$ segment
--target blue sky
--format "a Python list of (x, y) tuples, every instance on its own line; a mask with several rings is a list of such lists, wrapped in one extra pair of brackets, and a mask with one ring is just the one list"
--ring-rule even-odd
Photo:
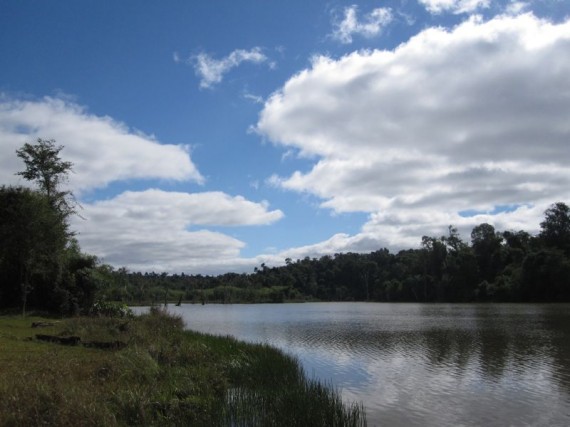
[(349, 251), (366, 252), (385, 247), (395, 250), (418, 246), (422, 235), (443, 235), (450, 223), (458, 227), (467, 241), (471, 227), (486, 221), (501, 229), (537, 231), (544, 209), (552, 202), (569, 200), (570, 33), (570, 2), (559, 0), (501, 1), (489, 0), (299, 1), (60, 1), (56, 2), (7, 0), (0, 7), (0, 179), (4, 184), (24, 184), (13, 174), (22, 168), (14, 150), (38, 137), (53, 138), (66, 147), (61, 154), (76, 165), (69, 184), (83, 205), (82, 217), (72, 221), (82, 248), (113, 265), (142, 270), (213, 274), (228, 271), (250, 271), (262, 262), (278, 265), (288, 256), (294, 259)]

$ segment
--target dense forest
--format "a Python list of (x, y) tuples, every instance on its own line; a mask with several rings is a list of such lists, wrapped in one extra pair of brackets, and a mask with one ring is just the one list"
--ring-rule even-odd
[(16, 152), (26, 165), (25, 171), (18, 174), (37, 185), (37, 190), (21, 187), (0, 186), (0, 309), (19, 307), (23, 312), (30, 308), (66, 314), (76, 314), (89, 311), (95, 301), (118, 301), (127, 303), (212, 302), (357, 301), (414, 302), (555, 302), (570, 301), (570, 208), (563, 202), (556, 203), (546, 210), (540, 233), (534, 236), (525, 231), (497, 231), (492, 225), (484, 223), (473, 228), (469, 242), (464, 241), (453, 226), (449, 226), (447, 235), (439, 237), (423, 236), (420, 248), (391, 253), (387, 248), (370, 253), (341, 253), (320, 258), (286, 259), (283, 266), (270, 267), (263, 264), (251, 274), (230, 273), (214, 276), (130, 272), (124, 268), (117, 269), (99, 262), (95, 256), (82, 253), (69, 225), (69, 216), (77, 214), (78, 207), (71, 192), (61, 190), (61, 185), (73, 165), (60, 159), (59, 153), (63, 147), (55, 145), (55, 141), (38, 140), (36, 145), (27, 144)]
[(25, 164), (25, 170), (17, 174), (36, 185), (36, 189), (19, 186), (0, 186), (0, 309), (20, 309), (25, 315), (27, 308), (63, 314), (75, 314), (89, 309), (95, 301), (97, 291), (103, 287), (99, 272), (101, 268), (95, 256), (82, 253), (69, 224), (70, 216), (77, 214), (78, 206), (71, 192), (61, 189), (72, 169), (72, 164), (61, 159), (59, 154), (63, 147), (55, 145), (55, 141), (38, 139), (36, 144), (26, 144), (16, 152)]
[(125, 269), (107, 271), (114, 285), (106, 289), (108, 299), (130, 302), (159, 302), (181, 300), (200, 303), (211, 302), (275, 302), (315, 300), (330, 301), (439, 302), (553, 302), (570, 301), (570, 208), (560, 201), (546, 210), (540, 233), (535, 237), (524, 231), (497, 231), (492, 225), (484, 223), (473, 228), (470, 241), (466, 243), (451, 225), (446, 236), (436, 237), (423, 236), (420, 249), (403, 250), (395, 254), (384, 248), (368, 254), (342, 253), (318, 258), (286, 259), (284, 266), (270, 267), (263, 264), (251, 274), (229, 273), (217, 276), (129, 272)]

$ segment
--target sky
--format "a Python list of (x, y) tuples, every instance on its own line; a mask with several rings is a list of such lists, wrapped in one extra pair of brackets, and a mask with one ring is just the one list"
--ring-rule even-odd
[(67, 184), (81, 204), (80, 215), (71, 221), (82, 249), (108, 264), (134, 271), (204, 274), (251, 271), (262, 263), (281, 266), (285, 260), (387, 248), (391, 251), (419, 247), (422, 236), (445, 236), (449, 225), (456, 226), (467, 243), (473, 226), (487, 222), (499, 230), (538, 232), (546, 209), (554, 202), (570, 203), (570, 0), (386, 0), (382, 1), (232, 0), (185, 1), (3, 0), (0, 5), (0, 184), (28, 185), (16, 172), (24, 170), (15, 150), (40, 138), (57, 140), (63, 159), (75, 165)]

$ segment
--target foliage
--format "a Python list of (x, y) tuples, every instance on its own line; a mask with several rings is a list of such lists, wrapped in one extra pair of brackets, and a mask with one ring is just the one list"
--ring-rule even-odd
[(338, 393), (326, 386), (305, 377), (297, 361), (278, 350), (264, 345), (247, 344), (231, 338), (216, 337), (185, 331), (182, 319), (156, 308), (148, 314), (130, 319), (103, 317), (79, 317), (57, 322), (45, 329), (47, 333), (65, 336), (80, 336), (82, 341), (120, 341), (126, 343), (125, 349), (112, 351), (79, 346), (69, 347), (30, 339), (30, 322), (44, 319), (0, 318), (0, 415), (0, 425), (50, 425), (54, 426), (85, 425), (101, 426), (148, 425), (186, 426), (266, 425), (359, 426), (367, 423), (361, 405), (343, 405)]
[(48, 200), (44, 195), (25, 188), (17, 187), (0, 187), (0, 270), (3, 274), (3, 285), (0, 291), (0, 304), (5, 307), (22, 305), (24, 313), (28, 302), (34, 304), (45, 297), (44, 286), (46, 280), (54, 280), (67, 242), (65, 227), (57, 213), (51, 208)]
[(46, 195), (52, 206), (66, 217), (74, 212), (73, 196), (71, 192), (62, 190), (60, 185), (66, 182), (68, 174), (72, 171), (72, 162), (63, 161), (58, 155), (64, 146), (55, 146), (55, 140), (46, 140), (38, 138), (35, 145), (27, 143), (15, 153), (24, 161), (26, 167), (26, 171), (18, 172), (17, 175), (23, 176), (26, 180), (37, 183), (41, 192)]
[(567, 255), (570, 255), (570, 208), (564, 203), (558, 202), (545, 211), (545, 220), (540, 224), (542, 229), (539, 236), (543, 241), (546, 246), (557, 248), (566, 252)]
[(217, 276), (129, 272), (124, 269), (109, 272), (106, 293), (123, 302), (155, 303), (164, 301), (165, 294), (171, 302), (182, 300), (195, 303), (278, 302), (315, 300), (338, 301), (409, 301), (413, 302), (530, 301), (570, 301), (570, 236), (570, 209), (563, 203), (556, 203), (546, 211), (541, 233), (535, 237), (524, 231), (497, 231), (492, 224), (482, 223), (472, 229), (470, 243), (463, 241), (455, 227), (450, 226), (447, 235), (438, 237), (423, 236), (420, 249), (407, 249), (394, 254), (385, 249), (365, 254), (343, 253), (319, 258), (287, 259), (282, 267), (269, 267), (263, 264), (251, 274), (229, 273)]
[(126, 304), (117, 302), (112, 302), (99, 300), (94, 303), (88, 313), (93, 316), (106, 317), (131, 318), (134, 317), (134, 313)]
[(37, 190), (21, 187), (0, 187), (0, 274), (3, 278), (0, 287), (0, 308), (21, 307), (23, 315), (28, 308), (67, 315), (87, 310), (93, 303), (97, 289), (103, 286), (102, 276), (98, 272), (97, 259), (93, 256), (83, 254), (69, 229), (68, 218), (76, 211), (72, 192), (60, 189), (71, 169), (71, 163), (60, 159), (59, 154), (63, 147), (55, 145), (55, 141), (38, 139), (36, 145), (26, 144), (16, 152), (24, 161), (26, 170), (17, 174), (39, 185)]
[(77, 244), (66, 232), (66, 225), (61, 216), (52, 208), (46, 195), (23, 187), (0, 187), (0, 272), (3, 278), (0, 288), (0, 308), (15, 307), (20, 306), (25, 313), (26, 307), (64, 314), (72, 314), (90, 306), (93, 302), (97, 288), (103, 285), (96, 273), (97, 267), (97, 258), (82, 253)]

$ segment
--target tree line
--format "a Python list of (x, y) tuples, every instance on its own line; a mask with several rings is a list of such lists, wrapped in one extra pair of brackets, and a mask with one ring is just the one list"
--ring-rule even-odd
[(25, 170), (16, 174), (37, 185), (35, 189), (22, 186), (0, 186), (0, 309), (21, 309), (24, 316), (28, 308), (62, 314), (75, 314), (88, 309), (94, 302), (97, 290), (102, 287), (97, 258), (82, 252), (69, 225), (70, 216), (77, 214), (78, 205), (70, 191), (62, 189), (72, 168), (72, 164), (62, 160), (59, 154), (63, 147), (57, 146), (54, 140), (38, 139), (35, 145), (27, 143), (16, 152), (25, 164)]
[(35, 189), (19, 186), (0, 186), (0, 309), (21, 309), (24, 314), (30, 308), (68, 315), (88, 312), (96, 300), (132, 303), (193, 302), (274, 302), (315, 300), (328, 301), (445, 302), (570, 302), (570, 208), (563, 202), (555, 203), (546, 210), (537, 236), (524, 231), (496, 231), (492, 224), (483, 223), (473, 228), (469, 241), (464, 241), (455, 227), (450, 226), (445, 236), (423, 236), (420, 247), (392, 253), (386, 248), (369, 253), (342, 253), (318, 258), (286, 259), (285, 265), (272, 267), (262, 264), (251, 273), (230, 273), (214, 276), (179, 274), (130, 272), (125, 268), (117, 269), (99, 262), (96, 256), (82, 253), (68, 220), (80, 210), (71, 192), (62, 189), (73, 165), (60, 159), (61, 146), (57, 146), (53, 140), (38, 139), (36, 144), (25, 144), (16, 154), (24, 161), (25, 170), (17, 174), (36, 185)]
[(342, 253), (318, 258), (286, 259), (283, 266), (272, 267), (262, 264), (251, 274), (230, 273), (214, 276), (129, 272), (124, 269), (112, 273), (118, 286), (107, 289), (111, 298), (126, 301), (157, 302), (179, 300), (198, 302), (273, 302), (314, 300), (329, 301), (430, 302), (570, 302), (570, 209), (565, 203), (557, 202), (546, 210), (540, 233), (534, 236), (525, 231), (497, 231), (492, 224), (483, 223), (473, 228), (469, 242), (464, 241), (455, 227), (450, 226), (446, 235), (438, 237), (423, 236), (419, 249), (410, 249), (392, 253), (387, 248), (368, 253)]

